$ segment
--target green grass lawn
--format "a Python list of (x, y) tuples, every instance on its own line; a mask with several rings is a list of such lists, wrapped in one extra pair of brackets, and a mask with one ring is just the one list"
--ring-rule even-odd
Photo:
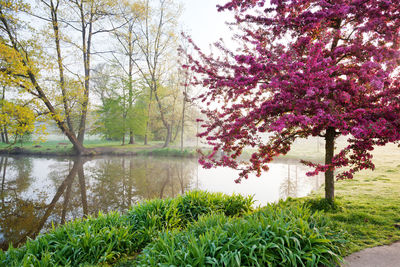
[[(390, 244), (396, 241), (400, 240), (400, 229), (395, 227), (395, 224), (400, 224), (400, 148), (391, 144), (384, 147), (377, 147), (373, 152), (376, 169), (363, 171), (356, 174), (353, 180), (336, 181), (335, 190), (337, 210), (325, 209), (325, 213), (334, 223), (336, 228), (347, 232), (349, 241), (345, 247), (343, 254), (347, 255), (366, 248), (382, 245)], [(319, 147), (315, 138), (308, 140), (303, 140), (295, 144), (287, 155), (279, 157), (285, 159), (302, 159), (323, 162), (324, 156), (324, 143), (320, 140)], [(312, 204), (315, 209), (320, 209), (326, 207), (321, 199), (325, 196), (323, 186), (320, 190), (305, 198), (295, 199), (290, 201), (306, 203)], [(336, 152), (345, 145), (342, 139), (337, 145)]]
[(15, 143), (17, 144), (11, 146), (8, 144), (0, 143), (0, 149), (3, 150), (15, 148), (21, 148), (27, 151), (29, 151), (29, 153), (36, 153), (41, 154), (39, 153), (60, 154), (68, 154), (72, 153), (72, 146), (69, 141), (48, 141), (44, 142), (33, 142)]
[[(336, 199), (338, 210), (327, 210), (325, 213), (334, 223), (337, 229), (347, 230), (349, 242), (344, 251), (344, 256), (365, 248), (388, 244), (400, 240), (400, 230), (394, 226), (400, 223), (400, 148), (394, 145), (386, 145), (388, 146), (376, 148), (374, 152), (374, 162), (377, 168), (373, 171), (363, 171), (356, 174), (353, 180), (338, 181), (336, 184)], [(324, 195), (324, 191), (322, 187), (319, 191), (306, 198), (295, 200), (293, 201), (310, 202), (317, 210), (319, 201)]]

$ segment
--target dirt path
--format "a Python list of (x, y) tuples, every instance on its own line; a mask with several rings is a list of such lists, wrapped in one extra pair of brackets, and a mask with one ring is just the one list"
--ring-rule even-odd
[(353, 254), (345, 258), (345, 262), (344, 267), (400, 267), (400, 242), (398, 242), (388, 246), (382, 246), (371, 248), (366, 249)]

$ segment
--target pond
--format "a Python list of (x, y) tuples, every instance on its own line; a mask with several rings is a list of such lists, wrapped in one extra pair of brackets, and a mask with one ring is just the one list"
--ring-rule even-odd
[(253, 195), (257, 205), (262, 205), (289, 197), (301, 197), (320, 187), (323, 181), (323, 176), (311, 177), (306, 177), (307, 167), (295, 161), (273, 162), (270, 166), (270, 171), (259, 177), (252, 176), (238, 184), (233, 181), (238, 177), (237, 172), (228, 168), (220, 168), (205, 170), (198, 164), (196, 159), (140, 157), (101, 157), (93, 159), (79, 158), (58, 158), (54, 159), (29, 157), (0, 157), (0, 248), (5, 249), (11, 241), (14, 245), (24, 242), (28, 236), (33, 238), (39, 233), (50, 229), (53, 225), (62, 224), (70, 220), (87, 216), (93, 214), (115, 210), (125, 211), (132, 205), (146, 199), (174, 197), (187, 191), (196, 189), (230, 194), (235, 193), (246, 195)]

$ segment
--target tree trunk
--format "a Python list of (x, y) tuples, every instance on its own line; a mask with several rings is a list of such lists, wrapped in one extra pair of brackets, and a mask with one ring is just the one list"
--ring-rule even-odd
[(147, 145), (148, 143), (148, 133), (147, 133), (149, 125), (149, 123), (147, 120), (145, 134), (144, 141), (144, 145)]
[[(129, 100), (128, 106), (129, 114), (132, 114), (133, 100), (133, 77), (132, 79), (133, 71), (133, 52), (134, 54), (133, 47), (133, 37), (132, 35), (133, 27), (131, 23), (129, 26), (128, 40), (129, 44), (128, 43), (129, 61), (129, 67), (128, 71), (129, 79), (129, 95), (128, 102)], [(135, 143), (134, 138), (133, 131), (131, 123), (132, 118), (130, 116), (129, 127), (129, 144), (133, 144)]]
[(180, 135), (181, 139), (180, 141), (181, 145), (181, 152), (183, 151), (184, 139), (183, 140), (184, 136), (184, 127), (185, 117), (186, 101), (186, 95), (184, 96), (182, 112), (181, 130), (181, 137)]
[(135, 144), (135, 140), (134, 135), (132, 129), (129, 133), (129, 138), (130, 136), (129, 143), (130, 144)]
[(85, 83), (84, 98), (82, 104), (82, 108), (80, 121), (78, 133), (78, 139), (79, 143), (83, 144), (84, 140), (85, 133), (86, 127), (86, 123), (88, 107), (89, 91), (89, 70), (85, 71)]
[(50, 1), (50, 6), (52, 23), (54, 35), (54, 39), (56, 47), (58, 67), (59, 71), (59, 77), (60, 87), (62, 95), (62, 100), (66, 119), (68, 128), (73, 132), (74, 132), (70, 114), (71, 114), (70, 109), (68, 105), (68, 101), (65, 83), (64, 71), (62, 53), (61, 54), (60, 37), (58, 18), (58, 5), (54, 7), (53, 1)]
[(168, 147), (171, 139), (172, 134), (171, 125), (167, 125), (169, 126), (166, 126), (167, 130), (167, 134), (164, 145), (163, 144), (163, 148), (164, 148)]
[[(174, 129), (173, 131), (174, 127), (174, 123), (175, 122), (171, 121), (170, 128), (171, 133), (170, 136), (170, 143), (173, 143), (175, 139), (177, 134), (174, 135)], [(177, 133), (179, 129), (179, 125), (177, 125), (178, 127), (175, 132)]]
[(176, 130), (173, 137), (171, 137), (171, 142), (175, 142), (179, 133), (180, 127), (179, 123), (178, 122), (176, 129)]
[(7, 128), (5, 127), (4, 126), (4, 130), (5, 142), (7, 144), (9, 144), (9, 140)]
[(148, 107), (147, 114), (147, 119), (145, 131), (144, 144), (145, 145), (149, 144), (148, 143), (148, 136), (149, 124), (150, 118), (151, 104), (153, 95), (152, 92), (153, 92), (151, 88), (150, 89), (150, 94)]
[[(325, 138), (326, 143), (325, 144), (325, 165), (331, 165), (334, 155), (334, 151), (336, 132), (334, 127), (328, 127), (326, 131)], [(331, 166), (325, 173), (325, 199), (334, 202), (334, 170)], [(336, 26), (334, 27), (337, 31), (331, 46), (331, 51), (333, 52), (337, 46), (340, 38), (340, 30), (341, 20), (339, 19)], [(331, 100), (333, 97), (333, 92), (328, 95)]]
[[(325, 149), (326, 154), (325, 155), (325, 164), (327, 165), (331, 165), (334, 156), (335, 134), (335, 130), (333, 127), (329, 127), (326, 132), (325, 139), (326, 140)], [(334, 172), (333, 167), (330, 167), (325, 173), (325, 199), (333, 202), (334, 200)]]
[(5, 202), (5, 197), (4, 193), (5, 187), (5, 182), (7, 167), (8, 163), (8, 159), (9, 158), (5, 157), (4, 169), (3, 166), (4, 157), (1, 158), (0, 167), (0, 172), (3, 171), (2, 174), (2, 178), (1, 191), (0, 195), (2, 200), (2, 205), (4, 208)]
[[(83, 147), (82, 142), (79, 142), (74, 133), (70, 130), (62, 119), (61, 119), (53, 105), (51, 103), (44, 91), (41, 87), (37, 81), (35, 74), (30, 70), (29, 66), (29, 62), (27, 58), (23, 58), (22, 62), (24, 66), (28, 67), (27, 74), (28, 77), (36, 91), (34, 94), (29, 88), (28, 91), (38, 97), (45, 105), (54, 119), (60, 129), (68, 138), (73, 145), (75, 151), (79, 154), (85, 154), (87, 150)], [(23, 55), (18, 47), (17, 39), (12, 35), (12, 31), (9, 26), (4, 16), (0, 16), (0, 20), (1, 20), (10, 39), (12, 46), (15, 51), (21, 55)], [(5, 131), (6, 137), (6, 141), (8, 141), (7, 133)]]
[[(163, 148), (164, 148), (168, 147), (169, 143), (170, 143), (172, 134), (172, 128), (171, 130), (172, 125), (168, 123), (163, 111), (161, 101), (158, 96), (157, 92), (157, 88), (155, 88), (154, 91), (154, 96), (158, 105), (158, 107), (160, 114), (161, 120), (164, 126), (167, 130), (167, 133), (165, 141)], [(155, 79), (154, 81), (153, 80), (154, 84), (156, 83)]]
[[(9, 143), (6, 140), (6, 127), (3, 128), (5, 129), (0, 129), (1, 131), (1, 139), (3, 143)], [(3, 86), (2, 99), (4, 102), (5, 98), (5, 86)]]
[[(127, 114), (125, 109), (123, 116), (123, 129), (122, 142), (122, 146), (126, 145), (125, 144), (126, 130), (126, 124)], [(126, 106), (124, 102), (124, 110)]]
[[(82, 4), (79, 8), (80, 8), (82, 41), (82, 51), (84, 67), (84, 75), (85, 79), (84, 82), (82, 106), (81, 112), (80, 121), (78, 132), (78, 141), (83, 144), (86, 128), (86, 124), (88, 109), (89, 102), (90, 80), (91, 50), (93, 30), (93, 14), (91, 14), (90, 19), (86, 24), (84, 12)], [(91, 6), (90, 12), (93, 11)]]

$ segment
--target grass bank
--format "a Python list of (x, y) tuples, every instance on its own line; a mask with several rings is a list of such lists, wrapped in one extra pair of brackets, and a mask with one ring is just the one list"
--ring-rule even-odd
[[(92, 155), (136, 156), (134, 155), (179, 157), (194, 157), (198, 154), (194, 148), (186, 148), (182, 151), (178, 148), (162, 148), (162, 142), (151, 142), (147, 145), (140, 144), (126, 145), (122, 146), (119, 142), (113, 141), (93, 140), (89, 140), (84, 142), (85, 148), (92, 149)], [(71, 144), (67, 141), (47, 141), (42, 143), (28, 142), (11, 146), (0, 142), (0, 154), (22, 155), (41, 156), (74, 156), (74, 152)]]
[(377, 168), (373, 171), (363, 171), (356, 174), (353, 180), (338, 181), (336, 184), (336, 209), (330, 209), (328, 205), (321, 199), (323, 196), (323, 188), (311, 196), (301, 199), (292, 200), (290, 201), (306, 203), (310, 204), (314, 210), (320, 209), (325, 210), (325, 213), (333, 222), (337, 230), (344, 229), (348, 234), (348, 240), (351, 241), (347, 244), (343, 253), (347, 255), (366, 248), (382, 245), (390, 244), (396, 241), (400, 240), (400, 229), (398, 225), (400, 224), (400, 148), (394, 145), (388, 145), (384, 147), (379, 147), (374, 150), (374, 161)]

